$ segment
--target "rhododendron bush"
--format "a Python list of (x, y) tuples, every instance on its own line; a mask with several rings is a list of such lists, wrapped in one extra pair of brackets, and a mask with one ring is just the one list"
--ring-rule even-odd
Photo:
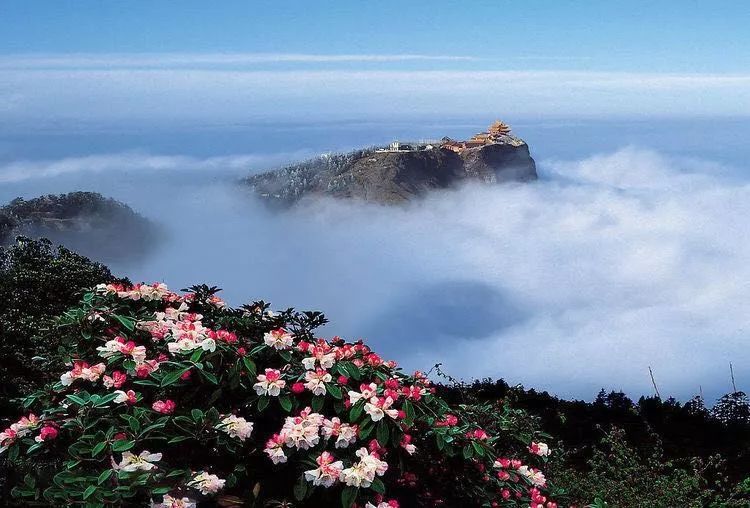
[(438, 397), (429, 379), (422, 373), (404, 374), (393, 361), (385, 361), (361, 342), (319, 338), (312, 332), (327, 321), (320, 313), (271, 312), (263, 301), (232, 310), (217, 297), (215, 288), (199, 286), (180, 296), (161, 284), (128, 286), (101, 285), (86, 295), (79, 306), (65, 313), (58, 323), (75, 339), (63, 344), (61, 351), (68, 368), (59, 374), (59, 381), (25, 399), (26, 414), (0, 434), (0, 448), (10, 461), (30, 471), (13, 491), (22, 500), (61, 505), (134, 505), (172, 507), (218, 504), (260, 506), (275, 502), (299, 506), (333, 506), (379, 508), (419, 506), (515, 506), (553, 508), (557, 506), (542, 469), (551, 451), (517, 411), (502, 405), (450, 406)]

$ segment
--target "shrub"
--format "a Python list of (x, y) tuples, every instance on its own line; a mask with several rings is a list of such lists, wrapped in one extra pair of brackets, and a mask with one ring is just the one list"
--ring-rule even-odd
[(597, 508), (607, 506), (629, 508), (651, 507), (655, 508), (688, 507), (733, 507), (748, 506), (748, 498), (741, 486), (733, 486), (723, 473), (724, 463), (720, 456), (713, 456), (706, 459), (696, 458), (680, 460), (669, 460), (664, 458), (659, 442), (655, 442), (648, 453), (641, 453), (628, 442), (625, 431), (614, 426), (602, 438), (588, 462), (586, 469), (574, 470), (565, 462), (565, 452), (560, 453), (550, 468), (557, 471), (556, 477), (561, 485), (566, 487), (572, 499), (582, 504), (595, 500), (592, 506)]
[(194, 502), (262, 506), (294, 500), (297, 506), (360, 506), (383, 508), (417, 506), (512, 506), (557, 507), (541, 468), (550, 451), (519, 413), (504, 405), (450, 406), (437, 396), (424, 373), (405, 374), (392, 362), (384, 361), (361, 342), (315, 338), (314, 329), (327, 321), (321, 313), (269, 312), (267, 303), (259, 302), (236, 309), (228, 308), (215, 294), (217, 289), (200, 286), (183, 295), (172, 293), (163, 284), (127, 286), (101, 284), (61, 318), (60, 325), (68, 330), (62, 345), (62, 360), (69, 364), (56, 382), (24, 399), (29, 413), (0, 434), (0, 447), (17, 467), (27, 467), (30, 473), (13, 490), (21, 500), (58, 505), (113, 505), (194, 506)]
[(20, 237), (15, 244), (6, 248), (0, 247), (0, 356), (3, 360), (0, 364), (0, 378), (4, 379), (0, 387), (0, 419), (16, 413), (21, 407), (11, 403), (13, 399), (40, 387), (52, 379), (49, 374), (52, 367), (47, 362), (56, 351), (59, 334), (53, 330), (53, 318), (80, 300), (84, 291), (102, 282), (109, 282), (115, 279), (106, 267), (62, 247), (56, 248), (47, 240), (36, 240)]

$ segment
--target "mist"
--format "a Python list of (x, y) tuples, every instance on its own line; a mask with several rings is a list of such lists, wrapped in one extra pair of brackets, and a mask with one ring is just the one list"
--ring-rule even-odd
[[(159, 156), (136, 152), (59, 159), (14, 161), (0, 168), (3, 198), (90, 189), (121, 200), (160, 225), (164, 233), (144, 260), (103, 259), (116, 272), (137, 281), (163, 281), (175, 289), (202, 282), (223, 287), (223, 295), (233, 306), (261, 298), (280, 308), (323, 310), (332, 322), (320, 334), (366, 338), (373, 347), (408, 368), (428, 369), (436, 362), (457, 378), (497, 377), (564, 396), (592, 398), (601, 387), (637, 395), (652, 392), (647, 367), (652, 366), (661, 391), (686, 399), (701, 387), (709, 400), (729, 390), (727, 366), (733, 360), (740, 387), (750, 372), (745, 344), (750, 317), (750, 223), (750, 186), (740, 170), (727, 164), (628, 146), (604, 154), (561, 160), (548, 157), (539, 161), (541, 179), (533, 184), (470, 185), (454, 191), (437, 192), (401, 208), (325, 199), (310, 201), (286, 212), (270, 212), (236, 182), (248, 172), (302, 157), (307, 152), (227, 155), (219, 157)], [(94, 245), (84, 250), (96, 259), (98, 253)]]

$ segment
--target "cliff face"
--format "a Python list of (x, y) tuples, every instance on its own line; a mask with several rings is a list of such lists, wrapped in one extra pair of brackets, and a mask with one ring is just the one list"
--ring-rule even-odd
[(277, 170), (249, 177), (245, 181), (259, 196), (271, 203), (288, 206), (307, 196), (324, 195), (340, 198), (351, 198), (386, 204), (401, 203), (422, 195), (431, 190), (449, 188), (469, 179), (489, 183), (516, 181), (529, 181), (537, 178), (536, 168), (526, 143), (513, 136), (507, 135), (499, 138), (496, 142), (477, 147), (464, 149), (459, 153), (446, 148), (404, 151), (387, 151), (365, 150), (343, 155), (326, 156)]

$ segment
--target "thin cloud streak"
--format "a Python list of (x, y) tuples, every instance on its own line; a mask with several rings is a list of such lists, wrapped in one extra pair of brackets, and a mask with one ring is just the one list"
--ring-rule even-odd
[(62, 68), (66, 69), (117, 68), (156, 68), (218, 66), (239, 66), (251, 64), (280, 63), (357, 63), (435, 61), (476, 61), (481, 59), (473, 56), (453, 55), (401, 54), (317, 54), (295, 53), (146, 53), (136, 54), (120, 53), (106, 54), (84, 53), (67, 54), (25, 54), (9, 55), (0, 57), (0, 68), (9, 69), (45, 69)]

